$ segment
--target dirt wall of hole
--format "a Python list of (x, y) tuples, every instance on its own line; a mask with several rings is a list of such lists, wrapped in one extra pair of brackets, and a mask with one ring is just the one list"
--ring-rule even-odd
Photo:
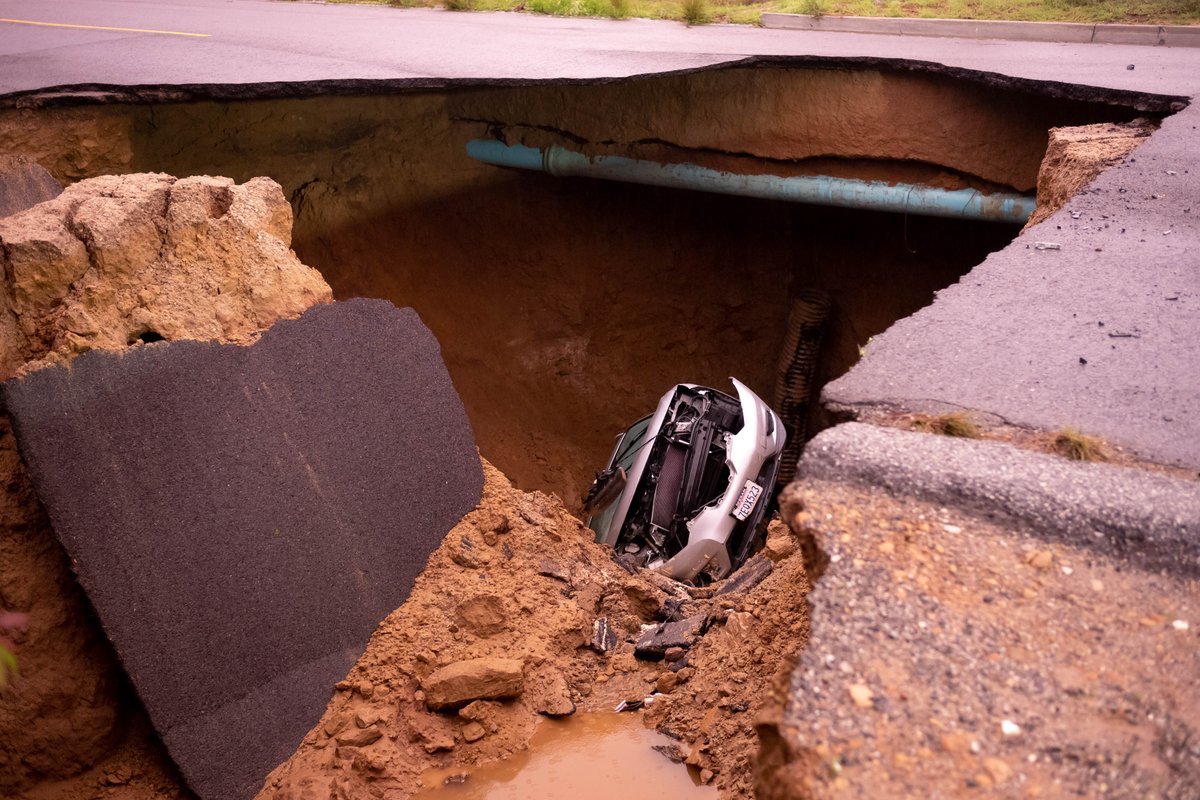
[(648, 143), (782, 159), (833, 158), (888, 177), (888, 166), (931, 165), (974, 178), (1024, 189), (1034, 186), (1048, 127), (1112, 116), (1112, 108), (1018, 94), (938, 75), (843, 69), (731, 69), (596, 85), (492, 87), (401, 95), (58, 109), (46, 114), (55, 136), (22, 149), (20, 141), (36, 110), (0, 114), (0, 145), (31, 153), (66, 180), (95, 171), (165, 171), (175, 174), (222, 174), (240, 181), (266, 174), (282, 183), (296, 214), (294, 247), (303, 260), (321, 270), (339, 297), (374, 295), (416, 308), (440, 339), (449, 368), (472, 417), (481, 450), (522, 487), (554, 490), (572, 507), (607, 453), (612, 434), (652, 407), (658, 395), (676, 381), (724, 383), (732, 373), (768, 396), (791, 288), (822, 287), (834, 294), (835, 311), (822, 376), (838, 374), (856, 359), (858, 346), (897, 318), (913, 312), (1012, 235), (1011, 228), (796, 206), (516, 173), (473, 162), (464, 155), (465, 142), (504, 125), (506, 138), (537, 144), (585, 139), (610, 148)]

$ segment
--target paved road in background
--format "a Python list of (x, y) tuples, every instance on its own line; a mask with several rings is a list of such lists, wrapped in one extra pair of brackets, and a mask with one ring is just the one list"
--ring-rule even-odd
[[(1127, 162), (1108, 172), (1063, 210), (990, 257), (928, 306), (874, 339), (860, 364), (826, 389), (826, 398), (853, 407), (889, 406), (906, 410), (960, 408), (986, 412), (1012, 424), (1052, 430), (1071, 426), (1108, 439), (1147, 459), (1200, 467), (1200, 107), (1195, 103), (1175, 115)], [(457, 13), (438, 10), (237, 0), (122, 0), (21, 2), (0, 0), (0, 18), (92, 27), (57, 27), (0, 21), (0, 102), (3, 95), (74, 84), (149, 86), (284, 83), (339, 79), (389, 80), (606, 78), (708, 66), (756, 55), (910, 59), (1019, 77), (1186, 97), (1200, 96), (1200, 48), (990, 41), (774, 30), (718, 25), (691, 28), (671, 22), (558, 18), (506, 13)], [(1035, 241), (1051, 241), (1062, 249), (1038, 250)]]
[(76, 0), (0, 0), (0, 18), (72, 25), (165, 31), (160, 33), (45, 26), (0, 22), (0, 94), (80, 83), (139, 85), (276, 82), (333, 79), (462, 78), (581, 78), (625, 76), (705, 66), (754, 55), (869, 56), (919, 59), (1012, 75), (1175, 94), (1200, 92), (1200, 54), (1193, 49), (978, 41), (771, 30), (723, 25), (688, 27), (674, 22), (562, 18), (510, 13), (457, 13), (438, 10), (247, 0), (98, 0), (89, 3)]

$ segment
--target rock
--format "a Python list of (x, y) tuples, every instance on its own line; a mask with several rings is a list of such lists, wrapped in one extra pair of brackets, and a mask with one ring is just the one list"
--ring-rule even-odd
[(678, 621), (685, 616), (684, 609), (685, 601), (677, 598), (672, 598), (665, 601), (655, 614), (655, 618), (662, 621), (671, 622)]
[(1033, 551), (1026, 555), (1025, 560), (1027, 564), (1039, 570), (1047, 570), (1053, 565), (1053, 555), (1051, 551), (1047, 550)]
[(377, 725), (366, 728), (348, 728), (334, 738), (338, 746), (353, 747), (363, 747), (373, 743), (382, 737), (382, 731)]
[(463, 535), (457, 547), (449, 547), (449, 555), (452, 561), (462, 567), (469, 569), (478, 569), (491, 563), (491, 555), (479, 549), (467, 535)]
[(477, 636), (486, 637), (506, 630), (509, 626), (509, 617), (502, 599), (493, 595), (478, 595), (460, 604), (455, 615), (455, 622), (465, 630)]
[(458, 710), (458, 716), (463, 719), (487, 724), (492, 718), (497, 709), (501, 707), (499, 703), (481, 700), (477, 700), (467, 704)]
[(453, 728), (442, 718), (419, 713), (406, 717), (413, 740), (421, 742), (424, 750), (430, 754), (440, 751), (453, 750), (456, 745)]
[(681, 647), (669, 647), (664, 652), (664, 659), (668, 662), (674, 663), (685, 657), (688, 651)]
[(798, 547), (789, 529), (782, 523), (773, 521), (768, 528), (767, 538), (762, 551), (764, 556), (774, 562), (779, 562), (791, 556), (797, 551)]
[(700, 780), (701, 784), (706, 785), (710, 784), (713, 780), (716, 774), (710, 769), (705, 768), (700, 771)]
[(462, 728), (463, 737), (466, 742), (472, 743), (481, 739), (486, 735), (486, 731), (482, 725), (477, 722), (469, 722)]
[(575, 713), (577, 707), (571, 698), (570, 688), (564, 676), (554, 669), (550, 682), (535, 705), (536, 709), (539, 713), (549, 717), (564, 717)]
[(547, 559), (542, 559), (537, 570), (539, 575), (552, 578), (568, 584), (571, 582), (570, 575), (570, 571), (557, 562)]
[(679, 621), (663, 623), (643, 633), (638, 639), (635, 646), (635, 655), (639, 658), (649, 660), (661, 660), (665, 655), (667, 649), (674, 647), (689, 648), (702, 633), (707, 615), (699, 614)]
[(998, 758), (992, 757), (987, 757), (983, 759), (983, 765), (988, 774), (997, 785), (1004, 783), (1012, 774), (1012, 768), (1004, 761)]
[(680, 681), (678, 673), (674, 672), (666, 672), (658, 676), (655, 686), (656, 690), (661, 693), (669, 693), (674, 690)]
[(848, 687), (848, 691), (854, 704), (860, 708), (871, 708), (874, 696), (873, 692), (866, 686), (862, 684), (852, 684)]
[(382, 716), (378, 710), (369, 708), (357, 712), (354, 716), (354, 723), (359, 728), (368, 728), (376, 724), (381, 720)]
[(456, 662), (437, 670), (420, 682), (426, 694), (426, 703), (429, 708), (436, 710), (461, 706), (473, 700), (486, 699), (504, 699), (519, 696), (523, 689), (523, 665), (521, 661), (499, 658), (481, 658)]
[(6, 303), (13, 314), (0, 324), (0, 368), (6, 376), (28, 361), (30, 369), (92, 349), (123, 349), (148, 333), (167, 340), (190, 338), (242, 341), (280, 319), (296, 317), (311, 305), (332, 301), (332, 292), (317, 271), (302, 265), (290, 249), (292, 212), (277, 182), (259, 177), (240, 185), (227, 178), (197, 177), (178, 179), (162, 174), (109, 175), (75, 183), (54, 199), (0, 220), (0, 239), (5, 243)]
[(652, 747), (653, 750), (660, 753), (670, 761), (677, 764), (685, 763), (686, 757), (679, 745), (675, 744), (659, 744)]

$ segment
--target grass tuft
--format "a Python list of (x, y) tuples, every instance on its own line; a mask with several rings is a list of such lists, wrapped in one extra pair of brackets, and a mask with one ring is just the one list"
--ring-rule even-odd
[(912, 416), (911, 426), (913, 430), (952, 437), (977, 439), (982, 435), (979, 427), (965, 411), (939, 415), (928, 415), (918, 414)]
[(709, 22), (711, 18), (707, 0), (682, 0), (681, 9), (681, 14), (683, 21), (689, 25), (700, 25)]
[(446, 10), (453, 11), (470, 11), (475, 9), (475, 0), (441, 0), (443, 6)]
[(800, 13), (808, 15), (817, 18), (823, 17), (826, 13), (825, 4), (820, 0), (803, 0), (800, 7)]
[(1070, 428), (1066, 428), (1056, 434), (1050, 442), (1050, 450), (1070, 460), (1092, 462), (1103, 462), (1109, 459), (1103, 442), (1097, 438), (1085, 435), (1078, 431)]
[(629, 17), (631, 12), (630, 4), (629, 0), (610, 0), (611, 9), (608, 15), (615, 19), (623, 19)]

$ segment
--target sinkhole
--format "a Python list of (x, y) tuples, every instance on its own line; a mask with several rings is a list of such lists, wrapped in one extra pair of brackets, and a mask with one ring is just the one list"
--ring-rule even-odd
[[(729, 375), (771, 398), (790, 306), (804, 292), (823, 291), (831, 305), (814, 377), (816, 387), (850, 369), (871, 337), (920, 308), (1019, 233), (1020, 225), (794, 203), (508, 169), (468, 157), (467, 143), (484, 139), (529, 148), (561, 147), (579, 154), (693, 164), (746, 175), (809, 175), (1032, 195), (1051, 128), (1159, 117), (1168, 110), (1162, 98), (1026, 81), (918, 63), (835, 59), (760, 59), (712, 69), (620, 80), (339, 86), (318, 84), (240, 89), (237, 98), (212, 99), (219, 91), (130, 93), (125, 103), (14, 109), (0, 114), (0, 140), (44, 151), (61, 179), (128, 170), (275, 178), (295, 211), (294, 248), (303, 262), (320, 269), (338, 297), (375, 296), (415, 308), (434, 333), (472, 421), (481, 452), (523, 488), (555, 492), (573, 510), (609, 452), (613, 435), (650, 410), (667, 387), (684, 381), (730, 390)], [(810, 436), (832, 420), (813, 402), (806, 425)], [(35, 119), (46, 141), (27, 126)]]

